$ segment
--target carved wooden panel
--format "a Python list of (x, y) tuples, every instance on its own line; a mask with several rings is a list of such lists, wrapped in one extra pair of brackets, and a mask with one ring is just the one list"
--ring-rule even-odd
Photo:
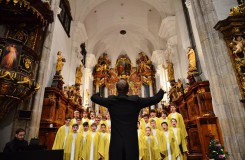
[(214, 114), (212, 104), (212, 100), (211, 93), (209, 92), (203, 92), (205, 93), (200, 93), (197, 95), (198, 103), (201, 117), (202, 116), (204, 116), (210, 114), (208, 115), (212, 115)]
[(39, 136), (40, 138), (41, 144), (49, 146), (48, 147), (48, 149), (51, 149), (55, 138), (55, 135), (59, 127), (64, 124), (65, 118), (65, 116), (68, 116), (72, 117), (75, 110), (82, 110), (79, 106), (74, 103), (63, 94), (63, 91), (58, 89), (59, 88), (52, 87), (48, 87), (45, 89), (45, 93), (42, 113)]
[(59, 125), (63, 125), (65, 120), (65, 115), (66, 117), (65, 112), (66, 114), (66, 109), (67, 105), (65, 101), (61, 100), (58, 102), (59, 105), (57, 109), (56, 108), (55, 123)]
[(49, 129), (40, 129), (39, 134), (39, 136), (41, 144), (47, 146), (47, 149), (51, 150), (55, 139), (56, 133), (58, 129), (59, 128), (53, 128)]
[(44, 100), (42, 112), (41, 119), (42, 121), (51, 122), (54, 120), (55, 110), (55, 102), (51, 100), (48, 98), (44, 98)]
[(216, 139), (218, 139), (223, 146), (223, 144), (222, 135), (220, 130), (219, 123), (217, 117), (202, 117), (204, 118), (199, 118), (195, 121), (197, 121), (197, 126), (201, 143), (201, 146), (203, 158), (205, 158), (205, 155), (207, 155), (209, 151), (208, 148), (210, 142), (210, 138), (213, 137)]
[(184, 120), (184, 121), (188, 121), (188, 113), (186, 103), (182, 101), (181, 105), (180, 103), (179, 106), (179, 112), (182, 116)]
[(189, 120), (194, 120), (198, 117), (200, 116), (199, 109), (197, 101), (197, 97), (193, 95), (190, 95), (190, 99), (189, 97), (187, 101), (188, 110)]
[(190, 153), (194, 152), (195, 153), (201, 153), (201, 145), (200, 143), (198, 129), (196, 128), (190, 128), (188, 131), (190, 143), (189, 147), (190, 145)]

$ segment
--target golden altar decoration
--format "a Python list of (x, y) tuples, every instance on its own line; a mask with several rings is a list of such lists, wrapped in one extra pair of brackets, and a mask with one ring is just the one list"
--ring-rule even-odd
[(149, 59), (147, 55), (142, 52), (138, 54), (138, 57), (136, 61), (137, 66), (133, 66), (132, 62), (126, 54), (120, 55), (117, 60), (114, 68), (110, 68), (111, 62), (107, 54), (103, 53), (99, 58), (97, 63), (94, 68), (93, 73), (95, 90), (99, 92), (99, 88), (104, 86), (108, 88), (109, 92), (109, 95), (115, 95), (116, 93), (116, 83), (119, 79), (123, 79), (127, 80), (130, 86), (129, 94), (133, 94), (140, 95), (141, 91), (141, 88), (143, 84), (150, 86), (152, 86), (154, 82), (154, 74), (155, 72), (152, 63)]
[(244, 41), (245, 35), (245, 4), (239, 4), (241, 5), (232, 8), (228, 17), (224, 20), (220, 21), (216, 24), (214, 28), (222, 33), (228, 49), (228, 53), (230, 57), (232, 64), (240, 90), (242, 98), (241, 102), (245, 103), (245, 39)]

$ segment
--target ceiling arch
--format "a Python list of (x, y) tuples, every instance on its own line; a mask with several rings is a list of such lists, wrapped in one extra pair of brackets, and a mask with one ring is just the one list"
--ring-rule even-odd
[[(123, 52), (127, 53), (131, 60), (136, 59), (137, 53), (142, 52), (146, 53), (150, 57), (153, 51), (161, 48), (165, 42), (164, 40), (160, 38), (158, 34), (162, 19), (168, 15), (173, 15), (173, 10), (171, 7), (171, 0), (102, 0), (73, 0), (71, 6), (76, 8), (72, 13), (75, 20), (84, 23), (88, 37), (88, 39), (86, 42), (87, 49), (89, 53), (93, 53), (98, 58), (102, 53), (106, 52), (112, 58), (112, 62)], [(125, 30), (126, 34), (121, 36), (120, 32), (121, 30)]]
[[(95, 9), (98, 5), (102, 4), (107, 1), (111, 1), (112, 0), (73, 0), (71, 1), (70, 1), (72, 8), (75, 8), (72, 11), (74, 19), (74, 20), (83, 22), (90, 12)], [(161, 16), (163, 18), (169, 15), (173, 15), (174, 13), (172, 7), (172, 5), (171, 0), (138, 0), (136, 1), (141, 1), (146, 3), (157, 10)], [(113, 0), (113, 1), (117, 1), (123, 3), (127, 2), (129, 0)]]

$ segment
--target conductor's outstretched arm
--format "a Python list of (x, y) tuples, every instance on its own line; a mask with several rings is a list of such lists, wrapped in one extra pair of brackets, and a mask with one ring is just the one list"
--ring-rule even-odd
[(105, 107), (108, 108), (109, 105), (110, 107), (110, 100), (109, 102), (108, 98), (105, 98), (101, 97), (99, 93), (94, 94), (91, 98), (91, 100), (95, 103)]
[(153, 105), (154, 105), (158, 103), (162, 100), (164, 93), (164, 92), (161, 88), (158, 93), (155, 95), (151, 97), (147, 98), (139, 98), (139, 104), (141, 108), (147, 107)]

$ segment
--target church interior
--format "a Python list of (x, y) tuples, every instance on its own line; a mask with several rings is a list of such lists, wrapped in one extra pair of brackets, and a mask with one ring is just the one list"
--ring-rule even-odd
[[(162, 130), (161, 117), (163, 113), (169, 118), (168, 124), (170, 129), (172, 106), (175, 106), (177, 112), (181, 115), (183, 122), (182, 132), (187, 134), (184, 138), (187, 153), (177, 158), (181, 159), (198, 160), (215, 159), (212, 155), (213, 150), (210, 146), (213, 140), (222, 146), (219, 159), (241, 160), (245, 158), (245, 94), (245, 2), (241, 0), (98, 0), (0, 0), (0, 153), (4, 150), (5, 144), (15, 137), (17, 128), (25, 129), (25, 140), (38, 139), (39, 143), (46, 146), (48, 150), (52, 150), (60, 127), (64, 125), (67, 117), (75, 118), (76, 123), (78, 118), (83, 122), (88, 121), (91, 128), (97, 118), (101, 121), (96, 126), (102, 128), (102, 123), (108, 120), (108, 109), (95, 103), (89, 98), (94, 94), (99, 92), (102, 97), (117, 95), (116, 84), (121, 78), (129, 83), (129, 95), (137, 95), (141, 97), (152, 97), (162, 88), (166, 93), (158, 104), (142, 109), (139, 114), (140, 126), (145, 125), (142, 129), (146, 137), (149, 127), (146, 123), (156, 122), (157, 129)], [(152, 155), (146, 159), (143, 155), (140, 159), (147, 160), (162, 159)], [(76, 159), (73, 155), (64, 160)], [(166, 155), (161, 158), (170, 160)], [(110, 124), (106, 124), (108, 133)], [(91, 119), (86, 120), (85, 114)], [(105, 159), (106, 154), (100, 154)], [(180, 156), (182, 151), (178, 151)]]

